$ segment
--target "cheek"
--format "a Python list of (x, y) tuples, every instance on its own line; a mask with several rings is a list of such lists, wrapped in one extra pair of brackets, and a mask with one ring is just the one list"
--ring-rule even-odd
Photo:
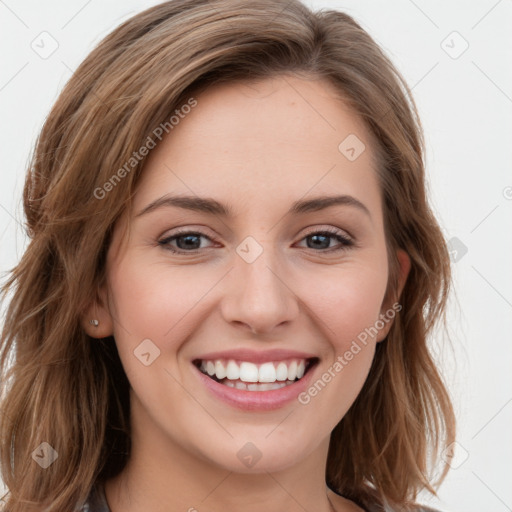
[(324, 329), (326, 335), (337, 352), (346, 350), (346, 346), (361, 333), (375, 325), (379, 317), (387, 283), (387, 273), (361, 265), (355, 265), (351, 268), (344, 268), (337, 272), (333, 272), (315, 280), (315, 287), (304, 285), (309, 302)]
[[(143, 403), (152, 404), (157, 408), (170, 396), (174, 396), (173, 406), (177, 407), (180, 403), (180, 386), (170, 377), (163, 371), (170, 370), (173, 375), (177, 375), (175, 362), (181, 345), (190, 333), (191, 325), (197, 325), (194, 315), (201, 300), (217, 280), (211, 271), (207, 274), (192, 267), (173, 267), (143, 260), (128, 252), (124, 257), (109, 269), (110, 306), (114, 322), (114, 336), (123, 367), (132, 387)], [(143, 354), (150, 353), (145, 362)]]
[(139, 266), (136, 259), (125, 258), (115, 269), (111, 271), (109, 281), (112, 299), (112, 304), (118, 327), (119, 334), (125, 337), (127, 333), (138, 338), (154, 336), (156, 340), (163, 341), (167, 334), (174, 333), (182, 321), (213, 285), (215, 281), (211, 274), (203, 275), (199, 270), (165, 267), (154, 263), (150, 264), (141, 261)]
[(376, 328), (387, 283), (387, 274), (380, 266), (360, 265), (354, 264), (333, 275), (316, 281), (317, 285), (314, 290), (308, 292), (309, 300), (328, 343), (323, 364), (311, 385), (298, 398), (299, 403), (315, 411), (315, 415), (325, 418), (328, 429), (332, 430), (349, 409), (360, 392), (368, 375), (375, 352), (377, 328)]

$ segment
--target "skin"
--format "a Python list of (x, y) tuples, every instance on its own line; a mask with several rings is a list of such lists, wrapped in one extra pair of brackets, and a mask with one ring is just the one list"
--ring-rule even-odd
[[(383, 302), (388, 279), (388, 267), (380, 191), (374, 164), (371, 138), (361, 120), (337, 97), (335, 89), (326, 81), (282, 76), (257, 82), (218, 85), (198, 94), (197, 105), (150, 154), (131, 209), (117, 222), (107, 260), (107, 282), (101, 293), (102, 303), (93, 304), (84, 321), (84, 329), (97, 338), (113, 335), (131, 387), (132, 455), (126, 468), (106, 485), (106, 497), (112, 512), (188, 510), (233, 511), (360, 511), (356, 505), (327, 489), (324, 477), (330, 433), (355, 400), (367, 376), (377, 343), (386, 337), (392, 320), (305, 406), (295, 401), (275, 411), (240, 411), (215, 398), (198, 379), (190, 360), (207, 352), (240, 347), (255, 349), (283, 348), (314, 353), (319, 359), (313, 383), (349, 348), (353, 340), (392, 306)], [(229, 206), (236, 214), (231, 218), (167, 206), (136, 217), (147, 204), (168, 193), (209, 197)], [(316, 212), (285, 214), (295, 200), (348, 193), (364, 204), (370, 213), (349, 205), (338, 205)], [(195, 254), (174, 254), (157, 242), (174, 234), (177, 227), (206, 234)], [(352, 162), (337, 147), (349, 134), (356, 134), (367, 148)], [(235, 248), (249, 235), (264, 249), (252, 264), (241, 258)], [(161, 352), (149, 366), (143, 365), (133, 352), (148, 337)], [(335, 237), (321, 239), (320, 248), (311, 243), (311, 233), (333, 228), (356, 243), (345, 249)], [(236, 454), (247, 442), (252, 442), (263, 456), (251, 469), (244, 466)], [(409, 271), (410, 260), (402, 250), (397, 252), (401, 271), (398, 297)], [(133, 218), (128, 237), (122, 237), (128, 215)], [(101, 323), (94, 329), (87, 322), (96, 317)], [(179, 251), (176, 238), (170, 245)]]

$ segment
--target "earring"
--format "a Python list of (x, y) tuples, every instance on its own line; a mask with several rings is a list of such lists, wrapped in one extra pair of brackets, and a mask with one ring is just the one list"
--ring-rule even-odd
[(91, 319), (89, 323), (95, 327), (97, 327), (99, 325), (99, 321), (96, 319)]

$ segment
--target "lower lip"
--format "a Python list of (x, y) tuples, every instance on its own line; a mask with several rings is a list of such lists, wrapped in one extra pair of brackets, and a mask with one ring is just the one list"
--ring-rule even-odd
[(226, 403), (239, 409), (251, 411), (256, 411), (273, 410), (278, 409), (297, 399), (298, 395), (306, 389), (313, 373), (315, 368), (313, 367), (299, 380), (291, 384), (275, 390), (263, 391), (251, 391), (234, 388), (221, 384), (204, 374), (194, 365), (193, 366), (202, 382), (209, 390), (215, 396)]

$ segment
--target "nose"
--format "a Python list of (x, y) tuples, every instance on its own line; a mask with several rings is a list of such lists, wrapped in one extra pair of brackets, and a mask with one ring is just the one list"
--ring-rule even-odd
[(237, 256), (234, 271), (230, 272), (229, 283), (226, 287), (222, 303), (222, 315), (227, 322), (250, 329), (254, 334), (271, 334), (277, 327), (291, 322), (298, 317), (299, 309), (298, 299), (292, 289), (292, 284), (274, 258), (271, 257), (271, 250), (266, 250), (252, 263), (247, 262)]

